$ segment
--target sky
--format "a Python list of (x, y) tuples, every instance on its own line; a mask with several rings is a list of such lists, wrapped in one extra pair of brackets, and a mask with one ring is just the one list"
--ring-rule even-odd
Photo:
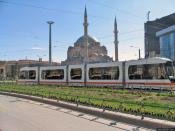
[(114, 58), (114, 35), (113, 33), (114, 19), (116, 15), (117, 20), (119, 35), (119, 60), (138, 59), (138, 48), (142, 49), (141, 50), (141, 56), (144, 57), (144, 24), (147, 20), (147, 12), (150, 11), (150, 20), (154, 20), (170, 14), (175, 13), (175, 7), (174, 9), (175, 1), (173, 0), (0, 0), (0, 60), (10, 60), (33, 59), (38, 60), (39, 56), (43, 58), (43, 60), (48, 60), (48, 26), (47, 21), (53, 21), (55, 22), (52, 27), (52, 39), (53, 61), (59, 62), (64, 61), (67, 57), (67, 51), (68, 47), (73, 45), (79, 37), (83, 35), (83, 23), (84, 9), (86, 4), (87, 9), (89, 26), (89, 35), (94, 37), (98, 39), (101, 43), (101, 45), (105, 45), (108, 51), (108, 55)]

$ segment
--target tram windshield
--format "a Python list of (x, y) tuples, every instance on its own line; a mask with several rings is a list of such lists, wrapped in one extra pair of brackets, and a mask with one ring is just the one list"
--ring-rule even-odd
[(137, 65), (133, 65), (129, 66), (128, 73), (129, 79), (133, 80), (144, 79), (170, 79), (171, 82), (173, 77), (174, 80), (174, 73), (173, 66), (172, 62), (168, 61), (170, 62), (155, 64), (149, 64)]
[(174, 74), (173, 63), (169, 61), (170, 62), (166, 62), (165, 65), (165, 69), (167, 77), (170, 78), (174, 77)]

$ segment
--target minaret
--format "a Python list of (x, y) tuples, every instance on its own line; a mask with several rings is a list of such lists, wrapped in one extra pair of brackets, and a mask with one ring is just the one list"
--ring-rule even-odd
[(86, 7), (85, 5), (84, 18), (84, 24), (83, 22), (84, 28), (84, 36), (87, 36), (88, 34), (88, 21), (87, 14)]
[(116, 18), (115, 16), (114, 27), (114, 37), (115, 51), (115, 61), (118, 61), (118, 42), (119, 44), (118, 39), (118, 34), (117, 23)]
[(88, 21), (87, 14), (86, 7), (85, 5), (84, 17), (84, 21), (83, 26), (84, 24), (84, 31), (85, 43), (86, 53), (84, 61), (87, 63), (89, 62), (88, 53)]

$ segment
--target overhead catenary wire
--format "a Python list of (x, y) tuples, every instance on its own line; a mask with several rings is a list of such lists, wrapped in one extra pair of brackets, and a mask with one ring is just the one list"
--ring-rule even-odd
[[(36, 5), (23, 3), (7, 1), (0, 0), (0, 4), (1, 3), (9, 5), (12, 5), (21, 6), (34, 8), (48, 11), (52, 11), (60, 13), (65, 13), (75, 15), (81, 15), (82, 17), (82, 13), (77, 11), (68, 10), (56, 8), (57, 9), (53, 8), (50, 8), (42, 6), (38, 6)], [(98, 15), (90, 14), (87, 15), (94, 18), (97, 18), (105, 20), (105, 21), (109, 19), (109, 20), (114, 18), (110, 17), (106, 17)], [(139, 24), (137, 23), (132, 23), (135, 24)], [(117, 20), (120, 21), (120, 20), (121, 19)]]
[[(146, 17), (140, 16), (127, 11), (114, 7), (109, 5), (105, 3), (99, 2), (98, 0), (98, 2), (94, 0), (89, 0), (90, 2), (95, 3), (99, 5), (113, 10), (117, 10), (117, 11), (129, 16), (130, 16), (143, 20), (145, 20)], [(161, 23), (157, 21), (155, 21), (156, 24), (162, 26), (166, 27), (170, 25), (164, 24), (166, 23)], [(148, 20), (147, 22), (149, 22)]]
[[(59, 8), (55, 9), (54, 9), (42, 6), (38, 6), (30, 4), (20, 3), (16, 2), (12, 2), (0, 0), (0, 3), (8, 4), (13, 5), (22, 6), (34, 8), (40, 9), (48, 11), (52, 11), (60, 13), (66, 13), (76, 15), (81, 15), (82, 17), (82, 13), (80, 12), (68, 10), (62, 9), (57, 9)], [(105, 19), (106, 21), (107, 17), (101, 16), (90, 14), (88, 16), (99, 18), (104, 19)]]
[[(30, 4), (19, 3), (13, 2), (4, 1), (0, 0), (0, 3), (4, 3), (9, 4), (17, 5), (29, 7), (41, 9), (50, 11), (54, 11), (58, 12), (58, 11), (66, 13), (81, 15), (83, 14), (78, 12), (73, 11), (58, 9), (52, 9), (45, 7), (32, 5)], [(71, 42), (57, 41), (58, 42), (63, 43), (63, 44), (63, 46), (59, 45), (57, 46), (61, 48), (62, 47), (66, 47), (68, 46), (64, 46), (65, 43), (66, 44), (70, 44), (68, 45), (72, 44), (73, 46), (73, 43)], [(127, 14), (128, 12), (123, 11), (119, 9), (114, 8), (110, 6), (108, 6), (108, 8), (115, 9), (120, 12), (125, 13)], [(94, 15), (90, 15), (90, 16), (98, 18), (105, 19), (104, 17)], [(120, 40), (121, 42), (124, 41), (135, 39), (138, 37), (134, 37), (136, 38), (130, 38), (122, 40)], [(120, 35), (124, 35), (128, 33), (128, 34), (133, 32), (137, 32), (138, 31), (133, 31), (129, 32), (129, 31), (122, 34), (121, 32)], [(142, 19), (143, 17), (142, 18), (138, 16), (131, 13), (128, 13), (135, 17)], [(109, 35), (109, 37), (113, 37), (113, 35)], [(101, 37), (100, 37), (100, 39), (105, 39)], [(102, 4), (102, 5), (106, 6), (103, 4)], [(109, 42), (112, 43), (114, 42)]]
[[(74, 14), (78, 15), (82, 15), (82, 13), (75, 11), (68, 10), (62, 9), (54, 9), (46, 7), (33, 5), (31, 4), (20, 3), (16, 2), (12, 2), (0, 0), (0, 3), (15, 5), (29, 7), (36, 8), (49, 11), (52, 11), (64, 13)], [(117, 11), (133, 17), (135, 17), (143, 20), (144, 18), (145, 20), (145, 17), (137, 15), (127, 11), (120, 9), (119, 9), (115, 7), (115, 8), (107, 4), (99, 2), (98, 0), (98, 2), (93, 0), (94, 1), (90, 0), (88, 1), (91, 2), (98, 4), (96, 5), (100, 5), (106, 7), (110, 9), (117, 10)], [(94, 14), (89, 14), (89, 16), (99, 18), (106, 20), (107, 18), (103, 16), (93, 15)], [(156, 21), (156, 24), (158, 24), (162, 26), (166, 27), (169, 25), (161, 23)]]
[[(61, 12), (75, 14), (82, 15), (82, 13), (77, 12), (68, 10), (58, 9), (53, 9), (41, 6), (39, 6), (28, 4), (22, 3), (12, 2), (0, 0), (0, 3), (2, 3), (16, 5), (24, 6), (29, 7), (41, 9), (51, 11)], [(138, 16), (123, 10), (118, 9), (111, 6), (107, 5), (106, 4), (94, 1), (94, 2), (103, 6), (105, 6), (112, 9), (117, 9), (120, 13), (120, 11), (124, 13), (131, 14), (132, 14), (132, 16), (141, 18), (143, 18)], [(93, 15), (90, 16), (101, 18), (102, 18), (104, 17)], [(121, 32), (120, 35), (123, 35)], [(100, 39), (103, 39), (101, 36)], [(163, 25), (162, 22), (161, 25)], [(164, 26), (166, 26), (165, 24)], [(134, 30), (133, 32), (135, 32)], [(125, 34), (127, 34), (126, 32)], [(105, 19), (106, 21), (106, 18)], [(111, 36), (112, 38), (112, 35)]]
[(113, 10), (117, 10), (117, 11), (125, 14), (128, 15), (138, 18), (143, 20), (144, 19), (146, 18), (142, 16), (139, 16), (130, 12), (126, 11), (123, 10), (115, 7), (115, 8), (109, 5), (98, 1), (98, 2), (94, 0), (88, 0), (94, 4), (95, 3), (99, 5)]
[[(75, 43), (73, 42), (63, 41), (59, 40), (55, 40), (53, 41), (54, 45), (61, 46), (65, 47), (63, 46), (68, 47), (66, 46), (68, 45), (72, 45)], [(137, 29), (128, 31), (124, 32), (122, 32), (121, 31), (120, 36), (123, 35), (134, 33), (143, 31), (143, 29)], [(103, 39), (111, 37), (114, 37), (113, 34), (112, 35), (108, 35), (100, 37), (97, 38), (101, 40), (102, 39)], [(37, 36), (30, 36), (32, 37), (31, 38), (39, 40), (43, 40), (43, 39)], [(25, 36), (25, 37), (31, 37), (26, 35), (26, 36), (24, 34), (23, 33), (24, 36), (23, 37)], [(8, 36), (10, 35), (6, 34), (4, 34)], [(132, 38), (129, 38), (130, 41)], [(125, 38), (124, 41), (126, 40)], [(60, 44), (55, 44), (58, 43)], [(38, 45), (37, 43), (36, 46)], [(121, 41), (123, 41), (122, 39)], [(66, 45), (64, 44), (68, 44)], [(21, 38), (21, 35), (20, 36)]]
[[(133, 30), (119, 33), (120, 36), (133, 33), (144, 31), (143, 29), (135, 29), (137, 30)], [(113, 33), (112, 35), (110, 34), (111, 35), (107, 35), (100, 37), (99, 38), (99, 39), (103, 39), (111, 37), (114, 37)]]

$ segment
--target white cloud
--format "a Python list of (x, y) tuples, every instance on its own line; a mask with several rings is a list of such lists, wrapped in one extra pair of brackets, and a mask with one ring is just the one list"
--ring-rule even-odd
[(37, 47), (34, 47), (30, 48), (30, 50), (39, 51), (46, 51), (46, 49), (45, 48)]

